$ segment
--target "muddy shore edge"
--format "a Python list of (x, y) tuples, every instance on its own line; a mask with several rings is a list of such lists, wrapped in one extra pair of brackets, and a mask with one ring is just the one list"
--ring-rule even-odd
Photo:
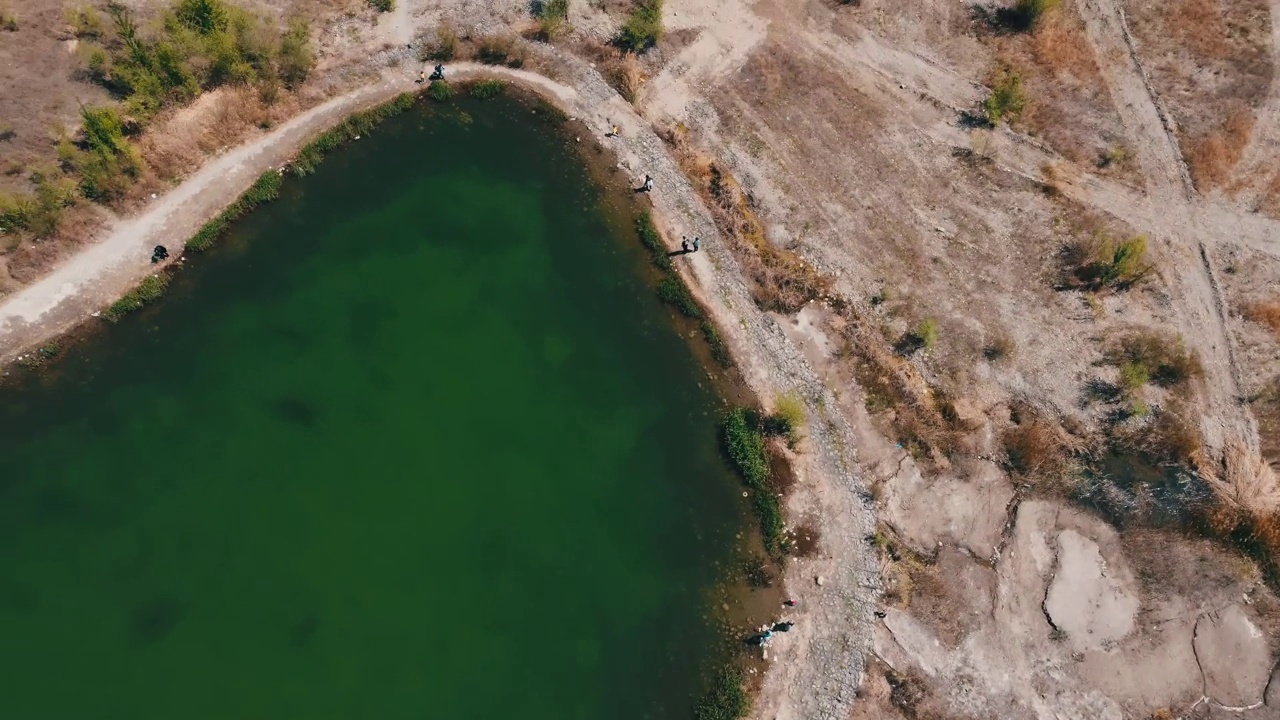
[[(623, 136), (609, 141), (619, 167), (636, 182), (647, 174), (654, 178), (652, 217), (667, 240), (685, 235), (703, 237), (702, 252), (687, 258), (678, 272), (721, 332), (748, 389), (769, 408), (773, 399), (788, 394), (804, 401), (810, 418), (804, 450), (794, 463), (798, 481), (787, 500), (787, 517), (815, 523), (823, 535), (818, 555), (789, 561), (783, 581), (788, 595), (799, 600), (796, 628), (770, 650), (770, 664), (751, 717), (825, 718), (847, 716), (861, 681), (879, 583), (875, 554), (865, 541), (875, 528), (874, 513), (856, 463), (856, 447), (849, 423), (838, 410), (835, 398), (772, 316), (756, 308), (737, 262), (722, 240), (708, 210), (650, 125), (585, 61), (544, 46), (536, 52), (559, 70), (560, 80), (529, 72), (466, 62), (449, 65), (450, 80), (501, 78), (536, 94), (600, 136), (618, 124)], [(411, 71), (389, 70), (380, 79), (308, 110), (266, 135), (215, 158), (136, 216), (122, 220), (101, 239), (50, 274), (0, 303), (0, 366), (80, 326), (159, 268), (149, 263), (151, 247), (190, 238), (201, 226), (231, 204), (266, 170), (283, 165), (309, 140), (354, 113), (416, 89)]]

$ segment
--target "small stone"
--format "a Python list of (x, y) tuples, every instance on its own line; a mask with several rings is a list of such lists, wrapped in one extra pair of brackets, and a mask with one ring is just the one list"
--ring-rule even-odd
[(824, 580), (823, 576), (819, 575), (815, 577), (815, 581), (816, 585), (820, 587), (824, 585)]

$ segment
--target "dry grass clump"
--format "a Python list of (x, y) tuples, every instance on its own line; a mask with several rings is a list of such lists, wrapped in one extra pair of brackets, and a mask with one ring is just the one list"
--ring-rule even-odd
[(1064, 73), (1080, 80), (1089, 80), (1100, 76), (1090, 45), (1077, 18), (1073, 17), (1064, 17), (1062, 13), (1054, 13), (1037, 27), (1031, 39), (1032, 48), (1035, 58), (1040, 64), (1056, 73)]
[(1243, 307), (1243, 316), (1248, 320), (1264, 325), (1280, 336), (1280, 298), (1268, 301), (1251, 303)]
[(1029, 408), (1019, 408), (1013, 413), (1017, 422), (1005, 431), (1002, 437), (1009, 467), (1015, 477), (1026, 483), (1060, 486), (1073, 475), (1077, 456), (1085, 451), (1085, 442), (1069, 433), (1055, 420)]
[(1274, 462), (1280, 462), (1280, 375), (1270, 381), (1267, 385), (1250, 400), (1250, 406), (1259, 424), (1259, 435), (1261, 442), (1261, 449), (1264, 455)]
[(1124, 335), (1105, 352), (1105, 360), (1119, 368), (1123, 383), (1138, 386), (1152, 383), (1165, 388), (1176, 387), (1203, 376), (1203, 366), (1197, 353), (1187, 349), (1182, 339), (1173, 334), (1150, 330), (1138, 330)]
[(1195, 186), (1202, 191), (1226, 185), (1230, 178), (1232, 170), (1240, 160), (1250, 140), (1255, 119), (1252, 110), (1242, 102), (1235, 102), (1228, 111), (1219, 129), (1190, 142), (1190, 150), (1187, 160)]
[(495, 35), (477, 38), (474, 53), (475, 59), (481, 63), (493, 65), (502, 65), (513, 68), (521, 68), (526, 62), (526, 49), (518, 38), (505, 35)]
[(926, 462), (936, 468), (944, 468), (950, 465), (949, 458), (958, 452), (965, 434), (958, 421), (949, 399), (932, 388), (915, 365), (894, 350), (872, 323), (855, 308), (848, 306), (843, 314), (847, 322), (845, 351), (851, 356), (854, 375), (865, 396), (865, 403), (869, 413), (919, 462)]
[(687, 140), (682, 125), (664, 131), (664, 139), (672, 145), (682, 168), (710, 206), (718, 228), (728, 241), (743, 269), (751, 281), (753, 299), (764, 310), (786, 313), (795, 313), (812, 301), (827, 297), (833, 279), (823, 275), (801, 258), (772, 244), (766, 237), (763, 224), (755, 214), (752, 201), (731, 174), (709, 157), (693, 149)]
[(1219, 499), (1229, 507), (1241, 510), (1251, 519), (1269, 518), (1280, 511), (1280, 478), (1273, 467), (1262, 457), (1250, 451), (1244, 443), (1235, 440), (1226, 447), (1220, 469), (1216, 472), (1204, 472), (1203, 475)]

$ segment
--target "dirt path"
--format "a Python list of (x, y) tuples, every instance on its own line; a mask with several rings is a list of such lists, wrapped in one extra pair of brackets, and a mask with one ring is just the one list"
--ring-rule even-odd
[(1124, 13), (1116, 0), (1082, 0), (1078, 5), (1086, 26), (1086, 34), (1101, 62), (1104, 78), (1144, 173), (1150, 210), (1146, 217), (1166, 268), (1165, 279), (1181, 302), (1176, 306), (1182, 336), (1200, 352), (1206, 369), (1206, 398), (1208, 407), (1202, 425), (1209, 446), (1220, 451), (1229, 440), (1243, 441), (1256, 453), (1259, 445), (1256, 423), (1247, 408), (1241, 406), (1242, 384), (1234, 343), (1226, 324), (1226, 309), (1217, 272), (1195, 210), (1195, 192), (1166, 111), (1162, 109), (1136, 53)]

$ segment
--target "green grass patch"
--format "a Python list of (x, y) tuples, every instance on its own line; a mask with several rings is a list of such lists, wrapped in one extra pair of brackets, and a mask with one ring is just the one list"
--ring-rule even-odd
[(371, 109), (353, 114), (336, 127), (322, 134), (302, 148), (291, 167), (295, 175), (301, 177), (313, 173), (325, 155), (357, 137), (367, 134), (378, 124), (387, 118), (404, 112), (411, 108), (416, 100), (412, 93), (401, 93), (392, 100)]
[(728, 348), (715, 324), (705, 317), (699, 325), (704, 339), (708, 345), (713, 359), (722, 367), (727, 369), (733, 366), (733, 360)]
[(741, 669), (735, 666), (727, 666), (717, 673), (707, 691), (694, 705), (695, 720), (737, 720), (746, 715), (750, 708), (750, 702), (745, 689), (745, 678)]
[(672, 271), (659, 282), (657, 289), (658, 296), (664, 301), (674, 306), (686, 317), (694, 319), (702, 319), (702, 312), (696, 301), (681, 278)]
[(205, 224), (186, 244), (186, 248), (194, 252), (202, 252), (210, 249), (227, 230), (233, 222), (261, 204), (273, 201), (278, 198), (283, 179), (279, 171), (269, 170), (259, 176), (255, 183), (230, 206), (212, 220)]
[(722, 423), (723, 440), (727, 454), (737, 470), (753, 491), (753, 508), (759, 522), (765, 549), (772, 556), (776, 557), (784, 551), (784, 529), (783, 514), (778, 494), (771, 484), (771, 469), (766, 447), (766, 442), (759, 416), (746, 408), (738, 408), (727, 414)]
[(453, 98), (454, 94), (452, 86), (447, 82), (443, 80), (435, 80), (430, 83), (426, 94), (434, 101), (439, 102), (445, 102)]
[(673, 266), (668, 255), (668, 251), (657, 228), (653, 221), (650, 213), (645, 212), (638, 217), (636, 221), (637, 233), (642, 243), (650, 253), (651, 260), (656, 267), (663, 270), (671, 270)]
[(114, 323), (126, 315), (139, 310), (158, 299), (164, 294), (169, 282), (169, 276), (164, 272), (149, 276), (145, 279), (133, 290), (107, 308), (102, 315), (106, 320)]
[(370, 7), (379, 12), (392, 12), (395, 8), (395, 0), (367, 0)]
[(478, 99), (491, 99), (503, 93), (507, 84), (502, 81), (495, 79), (483, 79), (472, 83), (469, 89), (470, 95)]

